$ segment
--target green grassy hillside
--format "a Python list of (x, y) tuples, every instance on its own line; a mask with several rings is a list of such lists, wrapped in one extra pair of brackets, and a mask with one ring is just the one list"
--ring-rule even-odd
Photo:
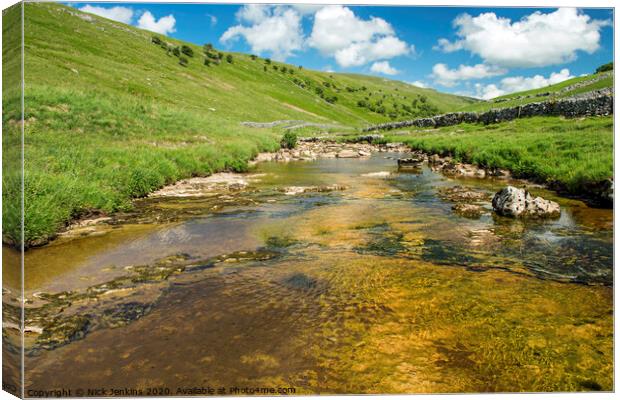
[[(70, 220), (95, 210), (109, 212), (130, 207), (132, 198), (142, 196), (163, 185), (185, 177), (208, 174), (222, 169), (241, 170), (257, 152), (276, 149), (282, 132), (277, 129), (256, 129), (240, 126), (242, 121), (302, 120), (350, 129), (391, 119), (428, 115), (461, 107), (475, 100), (418, 88), (404, 83), (379, 78), (312, 71), (243, 54), (224, 53), (222, 58), (205, 65), (203, 47), (167, 38), (54, 3), (27, 3), (25, 7), (25, 173), (25, 240), (29, 245), (43, 242)], [(3, 93), (3, 115), (5, 160), (19, 161), (19, 153), (5, 150), (19, 148), (20, 126), (19, 88), (5, 86)], [(4, 240), (19, 243), (19, 176), (4, 173)], [(4, 78), (9, 83), (19, 74), (19, 52), (9, 58), (8, 49), (19, 50), (18, 35), (7, 35), (7, 29), (19, 28), (19, 8), (3, 13), (5, 31)], [(182, 66), (174, 48), (186, 45), (193, 53)]]
[(565, 98), (600, 89), (613, 87), (613, 72), (609, 72), (597, 73), (580, 77), (573, 78), (559, 83), (541, 88), (525, 91), (512, 93), (489, 100), (468, 104), (458, 111), (486, 111), (493, 108), (500, 108), (511, 107), (536, 102)]
[[(463, 124), (435, 129), (420, 129), (412, 128), (386, 133), (386, 140), (403, 142), (414, 148), (430, 153), (438, 153), (452, 156), (458, 161), (473, 163), (484, 167), (509, 169), (517, 177), (532, 179), (569, 193), (590, 198), (608, 205), (608, 200), (598, 198), (593, 188), (604, 186), (607, 179), (613, 179), (613, 116), (570, 119), (559, 117), (543, 117), (520, 119), (504, 123), (487, 125), (475, 124)], [(529, 103), (565, 98), (600, 89), (613, 89), (613, 70), (571, 79), (557, 84), (533, 90), (513, 93), (488, 101), (475, 102), (457, 110), (483, 112), (495, 108), (512, 107)]]
[(592, 184), (613, 177), (613, 117), (593, 117), (575, 120), (553, 117), (534, 117), (483, 126), (476, 124), (464, 124), (432, 130), (412, 130), (404, 135), (389, 135), (388, 140), (404, 142), (412, 147), (430, 153), (449, 154), (459, 161), (472, 163), (489, 168), (501, 168), (510, 170), (517, 177), (534, 179), (542, 183), (547, 183), (572, 193), (582, 195), (588, 195), (587, 191)]

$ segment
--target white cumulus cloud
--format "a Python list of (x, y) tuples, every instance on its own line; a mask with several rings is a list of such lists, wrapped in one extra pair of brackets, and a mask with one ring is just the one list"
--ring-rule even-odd
[(480, 98), (487, 100), (500, 96), (511, 93), (530, 90), (537, 89), (552, 85), (574, 78), (570, 73), (569, 69), (565, 68), (558, 72), (553, 72), (546, 78), (541, 75), (537, 75), (530, 77), (517, 76), (515, 77), (507, 77), (501, 80), (498, 87), (496, 84), (483, 85), (479, 83), (475, 85), (476, 92), (474, 96)]
[(400, 71), (392, 67), (388, 61), (382, 61), (378, 62), (374, 62), (371, 67), (370, 69), (372, 72), (379, 73), (387, 75), (395, 75), (399, 73)]
[(564, 68), (559, 72), (552, 72), (547, 79), (541, 75), (536, 75), (532, 77), (524, 77), (520, 76), (514, 77), (509, 77), (502, 79), (501, 84), (502, 89), (509, 93), (513, 92), (530, 90), (544, 87), (562, 82), (566, 80), (574, 78), (570, 73), (569, 69)]
[(410, 85), (415, 86), (421, 88), (429, 88), (430, 86), (426, 83), (422, 81), (416, 80), (417, 81), (409, 82), (408, 82)]
[(176, 21), (174, 16), (170, 15), (162, 17), (158, 20), (154, 17), (152, 13), (146, 10), (142, 15), (138, 21), (138, 28), (147, 30), (165, 35), (172, 33), (176, 31), (175, 27)]
[(364, 20), (356, 16), (352, 10), (347, 7), (334, 5), (321, 8), (314, 16), (314, 22), (311, 34), (308, 40), (308, 45), (320, 51), (323, 55), (333, 57), (341, 67), (359, 66), (375, 61), (388, 59), (407, 54), (413, 51), (413, 47), (397, 37), (391, 25), (386, 21), (380, 18), (372, 17), (368, 20)]
[(241, 38), (245, 39), (255, 53), (261, 53), (266, 52), (271, 53), (274, 59), (283, 60), (292, 55), (296, 51), (303, 48), (304, 38), (301, 23), (301, 16), (294, 8), (278, 6), (275, 7), (257, 4), (243, 6), (236, 15), (241, 23), (227, 29), (220, 38), (220, 42), (225, 43)]
[(451, 87), (463, 80), (482, 79), (502, 75), (507, 73), (507, 69), (500, 68), (495, 66), (484, 64), (478, 64), (473, 66), (461, 65), (456, 69), (450, 69), (446, 64), (440, 63), (433, 66), (431, 77), (439, 84), (447, 87)]
[(97, 6), (86, 5), (78, 9), (81, 11), (94, 14), (102, 17), (120, 22), (126, 24), (130, 24), (133, 17), (133, 10), (130, 8), (118, 6), (108, 8)]
[(505, 67), (539, 67), (570, 62), (576, 59), (578, 50), (591, 54), (599, 48), (601, 27), (610, 25), (610, 21), (596, 20), (574, 8), (561, 8), (547, 14), (537, 11), (513, 23), (509, 18), (498, 17), (495, 13), (484, 13), (474, 17), (464, 13), (453, 21), (458, 39), (452, 42), (444, 38), (440, 39), (436, 48), (448, 52), (464, 49), (479, 56), (487, 63)]
[(505, 90), (498, 88), (498, 86), (494, 84), (482, 85), (484, 84), (477, 83), (475, 85), (476, 93), (473, 95), (470, 94), (470, 96), (478, 98), (487, 100), (504, 95), (506, 92)]

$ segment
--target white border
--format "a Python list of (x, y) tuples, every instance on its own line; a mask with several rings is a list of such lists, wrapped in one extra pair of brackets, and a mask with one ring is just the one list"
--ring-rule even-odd
[[(616, 2), (609, 0), (527, 0), (520, 3), (513, 0), (492, 2), (488, 0), (392, 0), (387, 1), (369, 0), (361, 1), (343, 0), (338, 2), (327, 0), (314, 0), (310, 1), (296, 0), (289, 0), (285, 4), (335, 4), (358, 5), (433, 6), (477, 7), (520, 7), (546, 8), (569, 7), (594, 8), (614, 8), (614, 18)], [(382, 395), (382, 397), (397, 400), (409, 400), (417, 398), (432, 400), (439, 400), (458, 399), (462, 400), (487, 399), (491, 400), (500, 399), (573, 399), (577, 400), (588, 399), (611, 399), (620, 398), (620, 393), (576, 393), (490, 394), (418, 395)], [(195, 1), (189, 0), (169, 0), (165, 1), (149, 0), (132, 0), (131, 3), (153, 3), (238, 4), (253, 3), (272, 4), (285, 3), (281, 1), (255, 0), (244, 2), (240, 1), (236, 2), (223, 0)], [(615, 333), (620, 325), (615, 313), (615, 299), (617, 292), (617, 288), (614, 284), (614, 367), (614, 384), (618, 384), (618, 353), (616, 349), (616, 338)], [(620, 168), (615, 150), (619, 132), (616, 120), (618, 106), (616, 101), (614, 107), (614, 177), (619, 176)], [(616, 245), (616, 237), (614, 228), (614, 279), (618, 271), (617, 262), (620, 251)], [(348, 395), (346, 396), (329, 396), (330, 399), (339, 400), (362, 399), (367, 395)], [(619, 38), (618, 31), (614, 29), (614, 62), (618, 48)], [(14, 0), (0, 0), (0, 8), (4, 9), (16, 3)], [(0, 400), (16, 398), (4, 391), (0, 391)], [(619, 226), (620, 218), (618, 214), (614, 212), (614, 227)], [(118, 3), (122, 1), (109, 1), (80, 1), (94, 3)], [(247, 399), (247, 397), (233, 397), (227, 396), (226, 399)], [(282, 397), (266, 397), (259, 397), (265, 399), (281, 399)], [(23, 69), (23, 53), (22, 56), (22, 85), (24, 84)], [(216, 397), (203, 397), (195, 396), (196, 399), (207, 399)], [(617, 198), (614, 198), (614, 211), (617, 206)], [(23, 285), (23, 259), (22, 261), (22, 289)], [(2, 77), (0, 65), (0, 88)], [(152, 400), (153, 396), (142, 398)], [(22, 94), (22, 114), (23, 112), (23, 92)], [(0, 18), (0, 30), (3, 25)], [(23, 38), (23, 24), (22, 26), (22, 42)], [(304, 396), (294, 396), (299, 399)], [(615, 80), (618, 75), (614, 72)], [(305, 396), (314, 398), (319, 396)], [(0, 148), (0, 158), (2, 153)]]

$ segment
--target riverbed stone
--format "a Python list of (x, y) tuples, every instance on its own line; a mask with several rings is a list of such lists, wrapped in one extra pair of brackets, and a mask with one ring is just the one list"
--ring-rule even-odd
[(483, 207), (475, 204), (458, 203), (452, 206), (452, 210), (457, 214), (469, 218), (479, 218), (484, 211)]
[(337, 153), (337, 157), (340, 158), (355, 158), (360, 157), (360, 153), (352, 150), (346, 149), (345, 150), (341, 150), (341, 151)]
[(480, 191), (473, 190), (469, 188), (462, 186), (453, 186), (451, 187), (443, 188), (439, 190), (440, 196), (446, 200), (453, 202), (460, 203), (471, 203), (475, 202), (488, 201), (491, 195)]
[(495, 194), (492, 201), (493, 209), (500, 215), (516, 218), (529, 216), (534, 217), (556, 217), (560, 215), (561, 211), (558, 203), (538, 197), (532, 196), (527, 190), (518, 188), (511, 186), (507, 186)]
[(361, 175), (365, 177), (376, 178), (385, 179), (390, 177), (391, 176), (391, 172), (387, 171), (377, 171), (379, 172), (374, 172), (363, 174)]
[(422, 163), (423, 163), (424, 159), (420, 157), (410, 157), (408, 158), (401, 158), (397, 160), (398, 166), (401, 168), (406, 168), (417, 167)]
[(315, 193), (322, 193), (336, 191), (340, 191), (348, 189), (348, 187), (344, 185), (336, 184), (331, 185), (309, 186), (290, 186), (284, 187), (279, 189), (279, 191), (284, 192), (285, 195), (297, 195), (301, 194), (314, 192)]

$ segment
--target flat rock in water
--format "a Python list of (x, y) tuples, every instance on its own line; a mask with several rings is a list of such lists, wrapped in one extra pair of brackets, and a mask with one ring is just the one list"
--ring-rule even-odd
[(415, 158), (400, 158), (402, 159), (398, 159), (398, 166), (401, 167), (416, 167), (423, 162), (423, 159)]
[(558, 217), (561, 212), (559, 204), (555, 202), (532, 196), (527, 190), (516, 188), (512, 186), (508, 186), (495, 194), (492, 201), (493, 209), (500, 215), (517, 218), (523, 216), (538, 217)]
[(361, 175), (365, 177), (378, 178), (387, 178), (391, 176), (391, 172), (387, 171), (380, 171), (379, 172), (375, 172), (363, 174)]
[(355, 158), (360, 157), (360, 156), (359, 152), (351, 150), (341, 150), (341, 151), (337, 153), (337, 157), (340, 158)]
[(454, 186), (440, 189), (439, 193), (442, 198), (449, 201), (460, 203), (466, 203), (488, 201), (490, 196), (486, 193), (479, 191), (473, 190), (469, 188), (461, 186)]

